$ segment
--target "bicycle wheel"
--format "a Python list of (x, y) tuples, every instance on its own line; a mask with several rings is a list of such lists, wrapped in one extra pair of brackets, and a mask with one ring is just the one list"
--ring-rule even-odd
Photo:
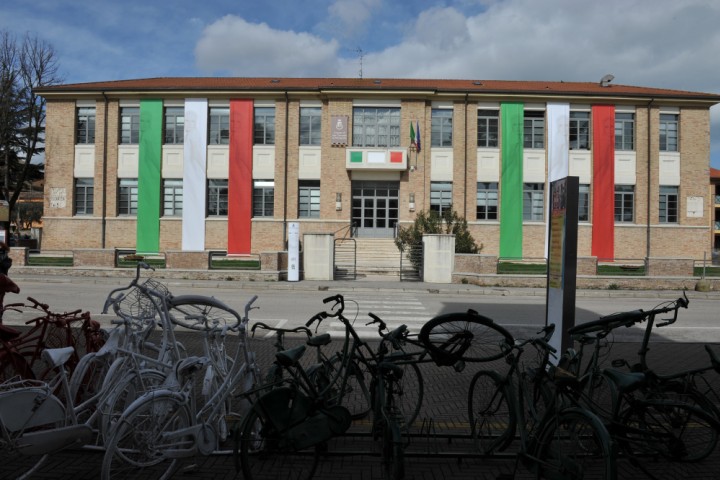
[(30, 366), (23, 356), (15, 352), (4, 351), (0, 353), (0, 383), (4, 382), (13, 378), (17, 377), (25, 379), (34, 379), (36, 378)]
[[(404, 425), (408, 428), (412, 425), (417, 418), (421, 408), (424, 395), (424, 381), (419, 368), (416, 364), (412, 363), (398, 365), (402, 370), (402, 375), (394, 380), (393, 399), (395, 407), (403, 416)], [(370, 384), (370, 390), (371, 406), (374, 410), (376, 399), (376, 377), (374, 376)]]
[(626, 427), (622, 436), (622, 446), (637, 458), (642, 454), (659, 454), (671, 461), (696, 462), (704, 459), (714, 451), (718, 442), (718, 426), (715, 419), (702, 410), (691, 405), (661, 400), (639, 402), (626, 410), (620, 420)]
[[(393, 480), (399, 480), (404, 478), (405, 471), (404, 466), (404, 446), (401, 428), (402, 416), (398, 420), (392, 413), (381, 423), (382, 435), (381, 433), (382, 443), (382, 459), (387, 478)], [(399, 415), (398, 411), (395, 415)]]
[(242, 424), (239, 440), (239, 449), (240, 461), (244, 480), (275, 480), (279, 478), (297, 480), (307, 480), (313, 477), (319, 458), (319, 447), (315, 446), (298, 451), (290, 447), (287, 431), (280, 432), (261, 414), (257, 408), (252, 408)]
[(144, 394), (160, 386), (166, 378), (166, 374), (160, 371), (148, 369), (140, 371), (130, 371), (113, 384), (97, 405), (97, 409), (99, 413), (99, 431), (101, 439), (109, 439), (115, 425), (120, 417), (133, 402)]
[(478, 314), (472, 311), (461, 313), (453, 313), (437, 316), (423, 325), (418, 338), (425, 346), (434, 360), (439, 365), (453, 365), (461, 360), (472, 362), (492, 361), (501, 358), (506, 352), (505, 345), (513, 345), (514, 339), (510, 333), (491, 319)]
[(83, 356), (78, 363), (69, 381), (70, 394), (74, 400), (74, 405), (80, 405), (84, 402), (94, 397), (100, 393), (110, 366), (104, 357), (99, 357), (94, 353), (90, 353)]
[(178, 466), (179, 451), (192, 449), (195, 440), (192, 435), (181, 435), (174, 433), (191, 426), (194, 421), (187, 406), (176, 397), (165, 395), (149, 395), (146, 400), (122, 416), (115, 425), (115, 429), (106, 447), (102, 465), (102, 480), (136, 478), (140, 472), (153, 478), (166, 479), (170, 477)]
[(616, 467), (615, 448), (606, 429), (598, 418), (585, 410), (570, 408), (560, 412), (545, 422), (541, 429), (534, 450), (531, 454), (532, 458), (537, 464), (538, 478), (545, 478), (575, 480), (614, 480), (617, 474)]
[(468, 418), (471, 429), (472, 435), (483, 454), (490, 454), (496, 451), (504, 451), (514, 439), (516, 427), (516, 415), (510, 404), (512, 398), (509, 386), (504, 382), (499, 374), (493, 371), (478, 371), (471, 380), (468, 395)]
[(370, 392), (368, 387), (370, 375), (365, 366), (359, 362), (351, 361), (348, 367), (347, 377), (345, 381), (345, 386), (340, 393), (340, 404), (346, 407), (350, 411), (352, 419), (357, 419), (365, 417), (369, 412), (371, 408)]

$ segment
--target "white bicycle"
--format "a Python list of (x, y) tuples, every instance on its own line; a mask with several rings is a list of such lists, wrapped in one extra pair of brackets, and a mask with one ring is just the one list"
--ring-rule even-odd
[[(250, 408), (249, 402), (242, 394), (253, 389), (260, 377), (254, 354), (247, 347), (247, 325), (255, 296), (247, 303), (242, 317), (230, 307), (215, 298), (190, 295), (168, 299), (164, 314), (175, 324), (206, 333), (206, 351), (205, 356), (195, 356), (179, 361), (161, 388), (147, 393), (133, 402), (114, 425), (114, 431), (106, 444), (102, 467), (102, 479), (133, 478), (141, 471), (159, 479), (169, 478), (179, 467), (179, 460), (197, 455), (208, 455), (217, 450), (228, 431), (228, 419), (239, 421)], [(229, 332), (236, 332), (238, 344), (234, 357), (230, 358), (215, 347), (217, 338), (224, 338)], [(237, 404), (232, 404), (232, 399), (241, 399)], [(196, 385), (202, 385), (202, 395)]]

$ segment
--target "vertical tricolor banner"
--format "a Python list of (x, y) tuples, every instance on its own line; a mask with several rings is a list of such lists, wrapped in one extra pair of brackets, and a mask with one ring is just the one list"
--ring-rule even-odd
[(183, 192), (182, 233), (182, 251), (203, 251), (205, 246), (205, 215), (206, 181), (208, 114), (208, 99), (186, 99), (184, 113), (185, 122), (184, 127)]
[(500, 196), (501, 200), (500, 211), (500, 258), (522, 258), (522, 226), (523, 222), (522, 213), (523, 204), (522, 200), (523, 184), (523, 137), (524, 103), (501, 103), (501, 110), (502, 145), (501, 152), (502, 158), (501, 189)]
[(546, 223), (545, 252), (548, 252), (549, 230), (552, 204), (549, 200), (551, 182), (564, 178), (569, 176), (569, 117), (570, 107), (568, 103), (559, 103), (549, 102), (547, 105), (546, 115), (547, 119), (547, 140), (548, 176), (545, 191), (547, 194), (548, 201), (546, 201), (547, 209), (545, 218), (549, 220)]
[(599, 260), (614, 260), (614, 164), (615, 160), (614, 147), (615, 108), (611, 105), (596, 105), (592, 107), (593, 143), (593, 168), (592, 239), (591, 254)]
[(136, 253), (158, 253), (159, 249), (161, 190), (161, 169), (163, 114), (163, 100), (149, 99), (140, 101), (139, 159), (138, 172), (138, 200), (136, 246)]
[(231, 99), (230, 104), (230, 127), (228, 201), (228, 254), (250, 254), (251, 248), (252, 188), (253, 133), (254, 105), (252, 99)]

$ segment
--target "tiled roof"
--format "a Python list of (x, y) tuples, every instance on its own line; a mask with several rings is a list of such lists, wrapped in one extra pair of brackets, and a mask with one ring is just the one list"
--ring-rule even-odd
[(719, 179), (720, 181), (720, 170), (714, 168), (710, 168), (710, 178), (715, 179)]
[(449, 93), (512, 94), (562, 96), (606, 96), (611, 97), (624, 96), (637, 97), (691, 99), (720, 103), (720, 94), (714, 94), (676, 90), (622, 85), (612, 83), (602, 87), (599, 82), (525, 81), (417, 79), (361, 78), (285, 78), (269, 77), (265, 78), (217, 77), (169, 77), (68, 84), (38, 88), (36, 92), (42, 95), (67, 93), (122, 92), (224, 91), (305, 91), (354, 90), (377, 91), (408, 91)]

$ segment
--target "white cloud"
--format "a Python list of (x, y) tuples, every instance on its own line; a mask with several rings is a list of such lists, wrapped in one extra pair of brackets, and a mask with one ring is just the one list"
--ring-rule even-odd
[(334, 25), (337, 32), (345, 32), (341, 35), (351, 36), (359, 31), (363, 30), (370, 19), (374, 10), (381, 6), (382, 0), (336, 0), (328, 9), (330, 16), (329, 22)]
[(327, 41), (308, 33), (301, 33), (273, 29), (265, 23), (250, 23), (238, 16), (228, 15), (205, 28), (195, 48), (196, 63), (198, 68), (206, 72), (244, 76), (284, 76), (291, 77), (332, 76), (337, 75), (338, 42), (334, 40)]

